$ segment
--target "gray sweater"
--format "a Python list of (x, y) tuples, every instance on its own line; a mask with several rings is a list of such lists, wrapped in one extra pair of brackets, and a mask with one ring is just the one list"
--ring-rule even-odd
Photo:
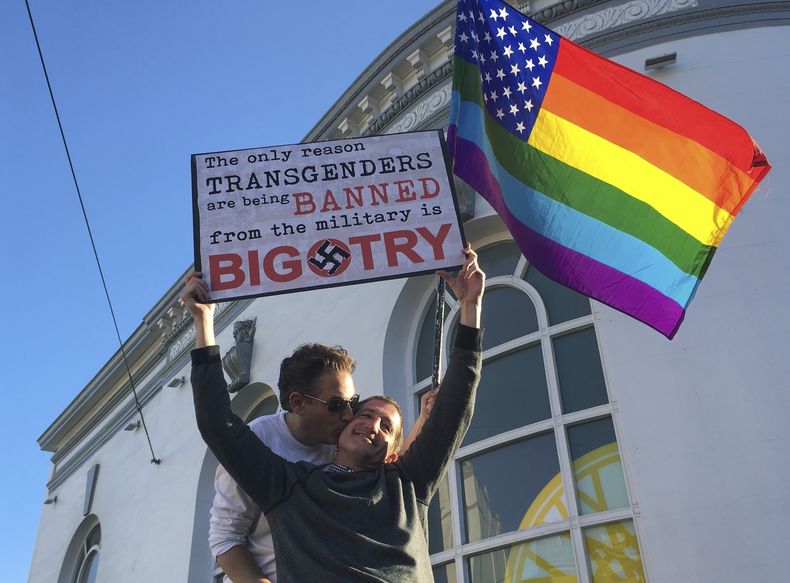
[(228, 472), (263, 510), (272, 528), (279, 583), (339, 582), (433, 582), (427, 542), (427, 511), (429, 503), (461, 442), (471, 419), (481, 366), (481, 331), (459, 325), (454, 348), (431, 414), (417, 439), (400, 459), (375, 470), (344, 473), (327, 472), (307, 462), (289, 463), (270, 451), (231, 409), (217, 345), (192, 351), (192, 384), (198, 427), (204, 440)]

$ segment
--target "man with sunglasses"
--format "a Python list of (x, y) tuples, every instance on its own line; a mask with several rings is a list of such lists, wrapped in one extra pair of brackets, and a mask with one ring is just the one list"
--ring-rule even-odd
[[(249, 425), (259, 439), (280, 456), (290, 461), (306, 461), (317, 464), (331, 462), (339, 434), (353, 416), (351, 405), (357, 403), (352, 376), (355, 368), (354, 360), (341, 347), (331, 347), (320, 344), (302, 345), (281, 363), (278, 385), (281, 411), (254, 419)], [(220, 465), (215, 474), (215, 494), (210, 514), (209, 529), (209, 545), (214, 556), (226, 575), (225, 581), (276, 581), (276, 567), (271, 533), (268, 523), (259, 508)]]
[[(278, 384), (281, 412), (256, 418), (248, 424), (256, 436), (279, 456), (291, 462), (304, 461), (319, 465), (327, 464), (332, 461), (340, 433), (352, 418), (360, 397), (355, 392), (352, 375), (356, 365), (344, 348), (314, 343), (300, 346), (281, 363)], [(270, 527), (260, 509), (220, 464), (215, 475), (215, 495), (210, 513), (209, 544), (213, 555), (225, 573), (225, 581), (231, 583), (277, 581), (275, 557)], [(196, 305), (195, 298), (207, 297), (207, 288), (200, 273), (188, 274), (182, 298), (195, 315), (196, 331), (206, 342), (213, 344), (213, 308), (205, 303)], [(424, 422), (432, 404), (431, 395), (424, 399), (420, 416), (405, 443), (410, 443)]]
[[(467, 262), (455, 278), (442, 271), (460, 303), (460, 321), (448, 369), (437, 396), (433, 412), (407, 453), (398, 462), (398, 448), (402, 433), (402, 418), (398, 404), (386, 397), (372, 397), (361, 403), (358, 412), (340, 435), (335, 462), (326, 466), (287, 462), (263, 445), (230, 409), (217, 348), (197, 323), (200, 310), (194, 302), (184, 301), (196, 318), (196, 349), (193, 353), (192, 381), (198, 426), (205, 441), (221, 462), (262, 507), (273, 529), (280, 583), (310, 581), (428, 581), (433, 580), (426, 538), (428, 505), (466, 431), (472, 413), (481, 364), (480, 315), (485, 276), (478, 267), (474, 251), (466, 247)], [(208, 301), (208, 297), (195, 296), (196, 301)]]

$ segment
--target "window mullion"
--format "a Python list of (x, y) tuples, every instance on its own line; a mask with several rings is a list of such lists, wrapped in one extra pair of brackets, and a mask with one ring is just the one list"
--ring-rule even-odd
[(571, 536), (579, 583), (590, 583), (591, 579), (582, 532), (578, 525), (578, 520), (572, 521)]
[(572, 461), (569, 450), (565, 427), (562, 423), (560, 417), (555, 417), (554, 432), (558, 455), (560, 469), (567, 507), (568, 515), (570, 519), (578, 518), (579, 514), (575, 486), (575, 480)]
[(544, 538), (565, 533), (569, 531), (569, 526), (568, 521), (559, 521), (544, 524), (526, 529), (512, 531), (463, 545), (462, 550), (466, 557), (508, 547), (516, 546), (523, 543), (529, 543)]
[(514, 272), (514, 277), (519, 279), (523, 279), (526, 274), (527, 269), (529, 266), (527, 261), (525, 257), (521, 255), (517, 264), (516, 268)]
[(551, 338), (545, 329), (541, 335), (541, 348), (543, 359), (544, 368), (549, 396), (551, 414), (553, 419), (560, 419), (562, 415), (562, 409), (559, 386), (558, 376), (555, 362)]
[(549, 397), (552, 416), (555, 440), (568, 514), (570, 518), (578, 516), (572, 461), (569, 450), (563, 420), (558, 376), (554, 358), (551, 338), (547, 331), (542, 338), (541, 343), (549, 393)]
[(554, 357), (551, 337), (547, 331), (542, 341), (542, 346), (554, 428), (554, 434), (568, 514), (570, 521), (570, 532), (579, 583), (590, 583), (582, 536), (578, 521), (578, 508), (575, 484), (575, 476), (563, 419), (562, 408), (558, 376)]
[(462, 550), (463, 540), (463, 524), (462, 524), (464, 512), (462, 506), (462, 494), (461, 489), (462, 485), (459, 476), (461, 469), (460, 463), (455, 459), (451, 464), (448, 472), (452, 530), (453, 545), (455, 552), (456, 576), (460, 575), (462, 581), (466, 580), (463, 562)]

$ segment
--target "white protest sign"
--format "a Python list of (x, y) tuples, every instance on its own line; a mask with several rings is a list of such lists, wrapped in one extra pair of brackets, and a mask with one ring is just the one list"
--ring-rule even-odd
[(312, 143), (192, 155), (193, 206), (195, 229), (195, 265), (204, 275), (214, 301), (267, 295), (404, 276), (462, 266), (464, 240), (452, 185), (446, 166), (443, 136), (439, 130)]

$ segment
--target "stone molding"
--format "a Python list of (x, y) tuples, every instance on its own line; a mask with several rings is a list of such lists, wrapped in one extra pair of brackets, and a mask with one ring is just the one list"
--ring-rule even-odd
[[(308, 139), (340, 137), (367, 136), (413, 130), (432, 114), (440, 111), (444, 105), (438, 105), (444, 98), (444, 81), (452, 76), (452, 12), (445, 3), (433, 16), (442, 16), (447, 25), (435, 34), (428, 34), (429, 27), (435, 29), (442, 21), (438, 19), (418, 33), (419, 43), (401, 43), (401, 62), (393, 55), (391, 46), (368, 70), (374, 72), (367, 76), (363, 74), (353, 86), (359, 87), (354, 94), (357, 103), (381, 103), (381, 112), (368, 105), (364, 110), (351, 108), (344, 117), (318, 124)], [(670, 28), (711, 20), (790, 10), (790, 2), (777, 2), (742, 4), (707, 8), (697, 0), (632, 0), (618, 4), (595, 0), (566, 0), (533, 13), (531, 17), (545, 25), (583, 11), (587, 13), (553, 27), (557, 32), (590, 48), (596, 48)], [(427, 73), (423, 70), (427, 65), (427, 46), (438, 39), (446, 51), (445, 60), (434, 65), (434, 69)], [(404, 90), (405, 80), (394, 72), (402, 61), (410, 64), (417, 80), (410, 88)], [(380, 100), (376, 100), (370, 95), (377, 88), (385, 92)], [(342, 111), (348, 110), (340, 101), (334, 106)], [(442, 86), (437, 95), (432, 95), (437, 86)], [(600, 10), (591, 11), (597, 5), (603, 6)], [(322, 128), (319, 133), (314, 133), (318, 126)], [(529, 5), (525, 1), (514, 4)]]
[(699, 31), (701, 23), (709, 23), (710, 29), (721, 25), (747, 27), (754, 19), (761, 25), (761, 19), (748, 18), (763, 15), (775, 24), (780, 24), (781, 20), (776, 17), (776, 13), (785, 13), (784, 21), (790, 21), (790, 2), (782, 2), (765, 2), (733, 5), (707, 9), (699, 9), (652, 20), (609, 32), (605, 32), (582, 41), (584, 46), (591, 49), (605, 48), (602, 54), (609, 54), (613, 46), (629, 41), (636, 42), (640, 40), (647, 43), (658, 42), (661, 37), (657, 34), (672, 28), (677, 28), (681, 34), (691, 31)]
[[(383, 130), (387, 125), (396, 118), (404, 114), (405, 110), (413, 106), (417, 100), (429, 93), (438, 85), (452, 76), (452, 63), (450, 57), (433, 71), (426, 73), (427, 59), (423, 51), (417, 49), (410, 57), (409, 61), (417, 70), (416, 76), (419, 80), (416, 84), (407, 90), (398, 99), (393, 99), (391, 105), (383, 111), (378, 111), (376, 116), (370, 115), (357, 126), (365, 128), (359, 135), (366, 136), (377, 135), (383, 133), (395, 133), (399, 131), (410, 131), (406, 130)], [(339, 124), (338, 128), (342, 134), (344, 130)], [(414, 56), (419, 54), (419, 58)]]
[(390, 134), (404, 132), (415, 131), (419, 129), (423, 122), (449, 107), (450, 103), (452, 88), (452, 84), (450, 79), (446, 79), (442, 85), (434, 88), (420, 100), (413, 104), (399, 116), (396, 122), (382, 131), (381, 133)]
[[(447, 0), (436, 7), (403, 33), (375, 58), (305, 136), (304, 141), (308, 142), (345, 137), (376, 134), (369, 126), (383, 127), (387, 122), (377, 122), (384, 116), (388, 121), (392, 119), (391, 109), (403, 100), (404, 96), (413, 88), (424, 83), (452, 59), (453, 41), (453, 17), (455, 13), (455, 2)], [(366, 95), (371, 95), (383, 106), (380, 115), (365, 118), (357, 106)], [(347, 131), (356, 123), (360, 132), (354, 133)], [(400, 88), (389, 77), (391, 73), (400, 81)], [(412, 94), (409, 103), (418, 97)], [(404, 109), (402, 104), (397, 111)], [(344, 130), (339, 127), (344, 124)]]
[(604, 0), (565, 0), (540, 10), (532, 14), (527, 13), (531, 18), (542, 24), (546, 24), (552, 21), (585, 9), (598, 4), (603, 4)]
[(699, 7), (698, 0), (633, 0), (616, 6), (608, 7), (596, 12), (590, 13), (560, 25), (554, 28), (555, 32), (567, 38), (575, 41), (611, 28), (628, 24), (636, 21), (686, 9)]

